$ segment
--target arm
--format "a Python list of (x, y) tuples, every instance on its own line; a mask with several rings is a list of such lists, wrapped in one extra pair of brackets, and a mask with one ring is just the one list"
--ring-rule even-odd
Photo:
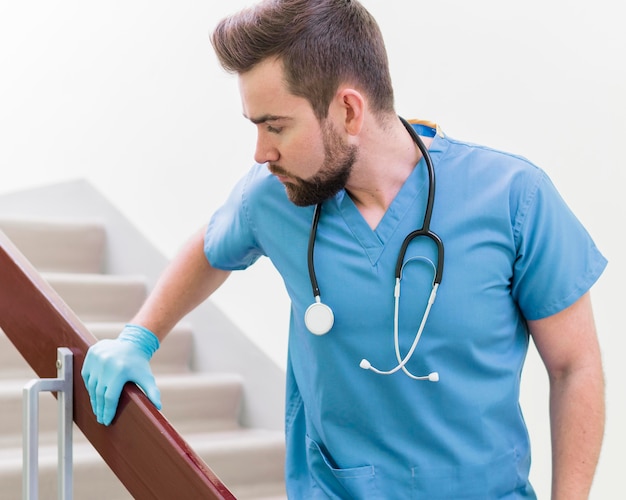
[(604, 383), (600, 352), (589, 294), (587, 293), (573, 305), (554, 315), (540, 320), (528, 321), (529, 329), (539, 353), (547, 369), (550, 383), (550, 417), (552, 448), (552, 500), (587, 499), (598, 460), (604, 431)]
[(159, 346), (160, 342), (183, 317), (203, 301), (225, 281), (229, 273), (212, 267), (205, 257), (203, 241), (204, 230), (200, 230), (188, 241), (163, 273), (154, 289), (133, 320), (132, 324), (127, 325), (116, 340), (104, 339), (91, 346), (84, 361), (81, 373), (90, 396), (90, 401), (98, 422), (108, 426), (114, 418), (123, 386), (128, 382), (134, 382), (141, 388), (156, 407), (161, 408), (160, 394), (149, 364), (151, 357)]
[(132, 322), (151, 330), (161, 341), (182, 318), (212, 294), (228, 278), (229, 272), (217, 269), (210, 265), (204, 253), (204, 239), (205, 227), (197, 233), (194, 234), (164, 271), (150, 295)]

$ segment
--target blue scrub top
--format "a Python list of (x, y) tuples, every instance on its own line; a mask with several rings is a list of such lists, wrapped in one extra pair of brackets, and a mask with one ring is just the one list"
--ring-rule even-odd
[[(286, 479), (289, 498), (404, 498), (447, 499), (536, 498), (528, 479), (530, 463), (529, 441), (519, 404), (520, 376), (528, 345), (526, 320), (547, 317), (571, 305), (593, 285), (607, 263), (543, 171), (520, 157), (450, 139), (434, 128), (425, 132), (435, 137), (430, 147), (437, 184), (431, 228), (445, 244), (445, 267), (441, 286), (416, 352), (406, 367), (417, 376), (439, 371), (439, 383), (411, 380), (400, 371), (387, 377), (359, 368), (360, 359), (366, 358), (377, 368), (387, 370), (397, 366), (393, 339), (394, 273), (398, 251), (406, 235), (422, 225), (428, 191), (428, 175), (423, 159), (414, 169), (376, 229), (371, 229), (345, 191), (324, 202), (316, 239), (315, 264), (322, 300), (334, 310), (335, 324), (325, 336), (311, 335), (304, 324), (304, 312), (313, 300), (307, 265), (307, 245), (314, 208), (295, 206), (288, 201), (283, 186), (261, 165), (254, 166), (211, 219), (205, 238), (205, 253), (212, 266), (228, 270), (245, 269), (261, 256), (268, 256), (282, 276), (292, 302), (287, 377), (286, 425), (287, 447)], [(407, 353), (418, 329), (431, 288), (434, 271), (422, 256), (436, 262), (436, 249), (429, 239), (419, 238), (409, 245), (402, 282), (399, 319), (401, 354)]]

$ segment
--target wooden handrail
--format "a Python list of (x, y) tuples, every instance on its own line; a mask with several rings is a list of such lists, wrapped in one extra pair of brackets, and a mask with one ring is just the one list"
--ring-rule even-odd
[(67, 347), (72, 351), (74, 362), (74, 421), (135, 499), (236, 499), (233, 495), (135, 385), (127, 383), (121, 397), (116, 417), (111, 425), (106, 428), (96, 422), (80, 372), (87, 349), (97, 340), (5, 235), (0, 230), (0, 327), (40, 378), (56, 378), (56, 352), (58, 347)]

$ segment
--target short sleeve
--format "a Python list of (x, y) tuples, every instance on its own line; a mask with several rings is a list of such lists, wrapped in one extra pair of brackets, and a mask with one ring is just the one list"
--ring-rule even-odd
[(546, 174), (540, 170), (533, 185), (526, 189), (517, 213), (514, 227), (517, 255), (514, 267), (512, 294), (526, 319), (533, 320), (548, 317), (566, 308), (587, 292), (603, 272), (607, 262), (597, 248), (589, 234), (568, 207)]
[(227, 270), (239, 270), (247, 268), (255, 262), (262, 254), (255, 237), (253, 227), (246, 212), (245, 197), (246, 187), (250, 179), (250, 173), (236, 184), (223, 206), (216, 211), (209, 222), (204, 239), (204, 252), (210, 264), (217, 268)]

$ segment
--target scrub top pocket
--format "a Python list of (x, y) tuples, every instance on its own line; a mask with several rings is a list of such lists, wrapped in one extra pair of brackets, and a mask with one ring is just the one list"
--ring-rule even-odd
[(306, 440), (307, 446), (307, 459), (310, 473), (314, 482), (323, 494), (314, 498), (327, 498), (335, 500), (359, 499), (376, 500), (385, 500), (377, 488), (375, 470), (373, 466), (368, 465), (344, 469), (335, 467), (318, 444), (307, 436)]

